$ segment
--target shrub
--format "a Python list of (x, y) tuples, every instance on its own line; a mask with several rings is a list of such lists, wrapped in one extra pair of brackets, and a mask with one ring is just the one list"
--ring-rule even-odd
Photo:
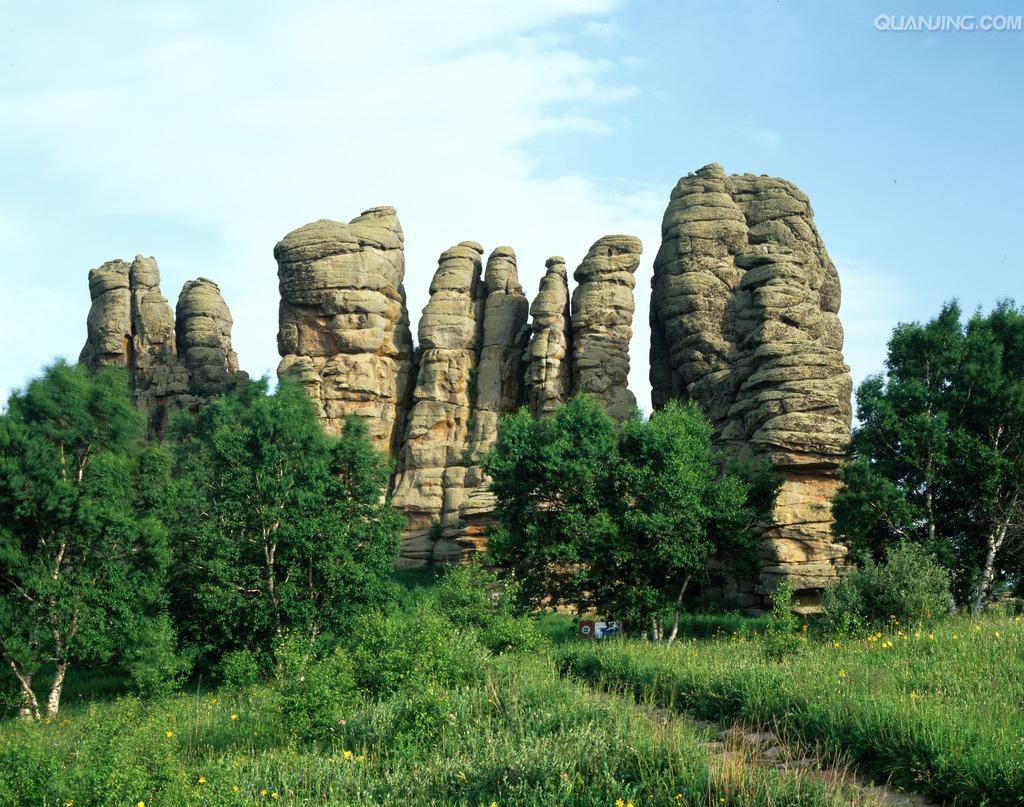
[(477, 639), (492, 653), (535, 651), (547, 642), (521, 604), (517, 584), (510, 580), (501, 580), (494, 572), (474, 562), (449, 568), (435, 587), (426, 605), (433, 608), (459, 628), (475, 632)]
[(952, 601), (949, 572), (936, 562), (924, 548), (906, 541), (887, 548), (885, 562), (880, 564), (866, 557), (861, 567), (850, 572), (839, 582), (825, 591), (823, 597), (825, 628), (835, 633), (857, 631), (895, 622), (908, 623), (926, 623), (948, 611)]
[(169, 617), (165, 615), (155, 620), (146, 632), (147, 642), (138, 641), (132, 644), (124, 655), (124, 663), (129, 673), (131, 690), (141, 697), (151, 699), (170, 694), (178, 689), (190, 668), (189, 661), (178, 652), (176, 636)]
[(275, 649), (276, 674), (274, 684), (282, 728), (287, 735), (301, 740), (328, 742), (340, 736), (347, 715), (358, 700), (352, 662), (341, 647), (322, 657), (318, 657), (309, 639), (303, 636), (291, 635), (280, 641)]
[(448, 620), (426, 607), (419, 607), (409, 617), (401, 614), (385, 615), (374, 613), (360, 617), (346, 647), (353, 662), (355, 682), (359, 689), (374, 697), (387, 697), (411, 682), (413, 686), (430, 684), (440, 687), (457, 686), (480, 680), (487, 653), (472, 633), (460, 630)]
[(767, 619), (764, 636), (763, 647), (768, 657), (777, 660), (798, 652), (803, 647), (803, 637), (797, 634), (799, 623), (791, 608), (794, 590), (789, 580), (781, 580), (771, 595), (772, 608)]
[(227, 687), (233, 689), (243, 689), (257, 683), (263, 676), (263, 670), (258, 656), (248, 648), (228, 653), (223, 657), (220, 666), (220, 673), (223, 684)]

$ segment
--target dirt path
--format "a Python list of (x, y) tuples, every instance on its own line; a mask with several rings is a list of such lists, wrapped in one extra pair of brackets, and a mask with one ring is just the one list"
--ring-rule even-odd
[(681, 721), (695, 730), (719, 770), (759, 768), (763, 770), (775, 770), (818, 781), (834, 794), (849, 798), (851, 804), (879, 807), (942, 807), (921, 794), (900, 791), (890, 786), (875, 784), (858, 775), (845, 760), (827, 756), (814, 749), (804, 749), (785, 742), (774, 732), (738, 724), (725, 726), (697, 719), (673, 710), (639, 703), (629, 696), (595, 688), (594, 692), (601, 697), (621, 699), (630, 703), (655, 723), (664, 726)]

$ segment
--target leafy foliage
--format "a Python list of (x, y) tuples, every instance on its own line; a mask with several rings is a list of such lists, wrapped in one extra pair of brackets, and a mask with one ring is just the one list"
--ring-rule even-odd
[(948, 612), (952, 601), (949, 572), (942, 566), (921, 546), (905, 542), (886, 547), (885, 563), (878, 563), (868, 556), (861, 568), (852, 570), (839, 582), (824, 591), (823, 598), (825, 626), (836, 634), (853, 633), (864, 629), (887, 626), (895, 622), (906, 625), (927, 623)]
[[(124, 372), (108, 367), (91, 374), (83, 367), (58, 363), (10, 400), (7, 414), (0, 415), (0, 657), (19, 683), (21, 708), (26, 715), (39, 717), (40, 711), (33, 689), (33, 677), (48, 663), (55, 671), (45, 711), (51, 715), (58, 711), (64, 677), (72, 664), (107, 661), (117, 656), (131, 663), (134, 650), (160, 641), (171, 654), (174, 644), (166, 618), (165, 582), (170, 559), (164, 527), (154, 515), (153, 491), (167, 484), (168, 459), (158, 446), (142, 449), (143, 419), (132, 403)], [(153, 668), (144, 677), (153, 686), (163, 673)]]
[(265, 383), (248, 384), (241, 392), (213, 401), (196, 418), (177, 422), (175, 436), (176, 481), (167, 503), (169, 520), (173, 523), (177, 556), (173, 593), (183, 639), (201, 662), (211, 664), (222, 654), (248, 646), (269, 655), (274, 641), (288, 633), (301, 633), (312, 639), (341, 635), (358, 612), (391, 603), (394, 593), (390, 575), (403, 518), (383, 498), (390, 471), (386, 461), (370, 444), (362, 421), (350, 419), (337, 439), (325, 435), (303, 389), (283, 381), (274, 395), (267, 395)]
[(841, 471), (844, 487), (833, 504), (838, 532), (857, 549), (880, 560), (887, 545), (901, 539), (924, 544), (953, 572), (955, 591), (962, 600), (971, 596), (979, 609), (994, 582), (1021, 585), (1020, 562), (1024, 554), (1024, 314), (1010, 302), (1003, 302), (987, 315), (977, 312), (964, 323), (958, 305), (949, 303), (932, 322), (899, 325), (890, 341), (885, 375), (872, 376), (862, 383), (857, 394), (858, 427), (854, 431), (851, 460)]
[(485, 460), (501, 526), (490, 538), (490, 556), (519, 582), (524, 597), (531, 603), (571, 602), (581, 610), (591, 607), (637, 624), (678, 606), (690, 577), (702, 572), (711, 554), (736, 555), (752, 545), (750, 530), (755, 514), (752, 493), (770, 502), (775, 492), (764, 495), (765, 484), (751, 471), (747, 480), (733, 470), (721, 472), (722, 461), (711, 448), (711, 427), (695, 405), (673, 402), (646, 421), (637, 413), (619, 429), (594, 400), (578, 395), (549, 418), (533, 419), (524, 410), (502, 420), (495, 448)]
[(432, 608), (459, 629), (473, 631), (481, 643), (492, 653), (535, 651), (547, 644), (518, 595), (518, 586), (514, 582), (501, 580), (495, 571), (475, 562), (449, 567), (434, 586), (425, 605)]
[(794, 590), (789, 580), (782, 579), (771, 594), (771, 606), (764, 632), (764, 647), (766, 655), (772, 659), (778, 660), (797, 653), (803, 646), (804, 638), (798, 632), (798, 620), (792, 609), (792, 602)]

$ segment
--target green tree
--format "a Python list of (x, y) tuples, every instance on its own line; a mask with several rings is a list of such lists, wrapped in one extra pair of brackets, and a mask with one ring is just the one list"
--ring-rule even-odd
[(382, 607), (394, 597), (391, 572), (404, 519), (383, 499), (390, 474), (389, 462), (371, 446), (363, 421), (350, 418), (338, 438), (325, 434), (303, 389), (284, 380), (273, 395), (268, 395), (265, 380), (213, 402), (196, 417), (178, 420), (173, 429), (177, 479), (169, 500), (177, 557), (173, 594), (183, 640), (202, 663), (213, 663), (228, 652), (250, 647), (270, 657), (274, 643), (289, 632), (312, 641), (344, 631), (346, 623), (366, 608)]
[(664, 618), (674, 612), (676, 620), (668, 638), (675, 638), (679, 610), (690, 579), (704, 570), (712, 554), (728, 554), (751, 543), (755, 485), (738, 473), (722, 470), (723, 461), (711, 447), (712, 429), (695, 404), (671, 403), (645, 421), (638, 412), (619, 429), (592, 399), (578, 395), (551, 417), (535, 420), (522, 411), (503, 420), (495, 447), (486, 460), (501, 526), (491, 538), (490, 551), (496, 563), (513, 574), (532, 603), (573, 602), (581, 612), (589, 606), (633, 624), (649, 624), (654, 638), (664, 635)]
[(956, 303), (947, 304), (933, 321), (898, 325), (890, 340), (885, 374), (868, 378), (857, 389), (858, 427), (854, 430), (850, 460), (840, 472), (844, 485), (833, 504), (837, 532), (856, 548), (879, 560), (888, 546), (901, 538), (923, 544), (953, 571), (960, 599), (968, 599), (980, 610), (995, 580), (1021, 582), (1012, 562), (1024, 545), (1024, 314), (1010, 302), (1002, 302), (988, 316), (978, 312), (965, 322)]
[[(19, 713), (36, 719), (57, 714), (67, 673), (73, 664), (107, 661), (119, 654), (124, 658), (157, 634), (164, 634), (167, 626), (165, 585), (169, 556), (165, 529), (153, 513), (151, 492), (166, 483), (168, 463), (160, 448), (142, 449), (143, 419), (131, 400), (124, 371), (104, 367), (91, 375), (85, 368), (58, 362), (9, 401), (7, 414), (0, 415), (0, 655), (19, 686)], [(53, 673), (44, 710), (39, 707), (33, 680), (52, 665)]]

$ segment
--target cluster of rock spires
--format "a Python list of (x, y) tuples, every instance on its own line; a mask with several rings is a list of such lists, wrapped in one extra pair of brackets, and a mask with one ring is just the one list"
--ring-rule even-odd
[(726, 176), (720, 165), (711, 164), (681, 179), (673, 191), (662, 224), (663, 242), (655, 260), (650, 314), (652, 402), (656, 408), (671, 398), (696, 399), (713, 424), (719, 447), (735, 456), (767, 460), (784, 479), (771, 524), (762, 526), (760, 578), (756, 585), (731, 592), (743, 604), (755, 604), (785, 576), (801, 596), (811, 605), (817, 591), (835, 580), (847, 549), (833, 538), (830, 502), (839, 485), (836, 475), (850, 436), (852, 381), (842, 356), (843, 332), (839, 317), (840, 279), (817, 231), (808, 198), (788, 181), (764, 176)]
[[(413, 344), (404, 286), (403, 232), (393, 207), (375, 207), (346, 223), (320, 219), (290, 233), (275, 246), (281, 297), (278, 339), (280, 376), (294, 379), (307, 388), (325, 428), (337, 432), (350, 414), (364, 417), (376, 446), (396, 460), (390, 495), (409, 520), (399, 564), (456, 560), (483, 547), (495, 507), (480, 460), (495, 442), (499, 417), (526, 404), (535, 416), (549, 415), (576, 392), (592, 394), (618, 420), (628, 416), (636, 402), (627, 384), (635, 282), (642, 244), (633, 236), (610, 235), (596, 241), (574, 273), (575, 288), (570, 296), (564, 258), (551, 257), (532, 306), (522, 291), (514, 249), (497, 246), (484, 261), (483, 246), (464, 240), (441, 254)], [(678, 181), (664, 216), (661, 247), (653, 264), (651, 375), (655, 408), (674, 398), (697, 400), (711, 420), (719, 447), (736, 457), (765, 459), (785, 478), (771, 524), (761, 525), (761, 578), (750, 585), (733, 582), (731, 594), (743, 604), (756, 604), (785, 576), (807, 600), (836, 577), (847, 551), (831, 535), (830, 501), (839, 484), (835, 475), (849, 438), (851, 378), (842, 357), (839, 278), (817, 232), (808, 200), (791, 182), (762, 176), (728, 176), (714, 163)], [(215, 283), (201, 278), (185, 284), (174, 316), (161, 292), (155, 260), (137, 257), (132, 264), (114, 260), (89, 273), (92, 304), (81, 362), (127, 366), (135, 399), (147, 415), (150, 433), (158, 435), (176, 410), (193, 410), (244, 379), (230, 344), (231, 317)]]
[(418, 347), (414, 351), (405, 300), (401, 226), (394, 208), (371, 208), (347, 224), (320, 220), (291, 232), (275, 246), (281, 294), (279, 376), (297, 379), (311, 393), (326, 429), (338, 430), (347, 415), (368, 416), (373, 437), (396, 460), (391, 499), (409, 521), (399, 561), (406, 564), (453, 560), (481, 547), (495, 508), (480, 461), (495, 441), (500, 417), (526, 404), (537, 415), (549, 414), (578, 390), (596, 395), (614, 417), (627, 417), (636, 401), (627, 388), (633, 302), (633, 273), (639, 264), (640, 241), (628, 236), (608, 236), (596, 242), (574, 275), (579, 283), (570, 301), (564, 259), (551, 257), (532, 311), (519, 281), (515, 250), (497, 246), (484, 261), (484, 248), (465, 240), (441, 254), (418, 327)]
[(78, 360), (94, 369), (103, 363), (127, 368), (133, 396), (146, 417), (149, 436), (161, 435), (173, 413), (182, 410), (194, 412), (209, 399), (248, 379), (239, 369), (237, 357), (231, 346), (232, 318), (215, 282), (202, 278), (186, 282), (179, 296), (175, 313), (161, 292), (157, 260), (139, 255), (129, 264), (122, 260), (112, 260), (89, 272), (91, 305), (87, 320), (87, 339)]

